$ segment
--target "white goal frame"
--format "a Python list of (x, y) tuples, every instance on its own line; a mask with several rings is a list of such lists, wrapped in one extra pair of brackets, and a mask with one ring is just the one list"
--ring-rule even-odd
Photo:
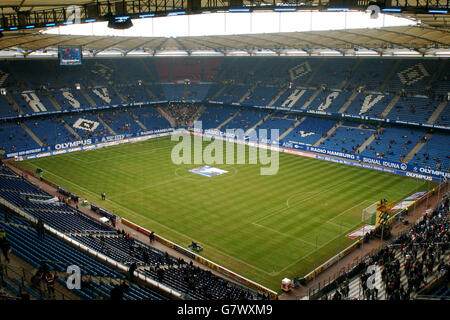
[(369, 221), (376, 213), (377, 205), (379, 201), (376, 201), (376, 202), (367, 207), (362, 210), (361, 217), (361, 221), (364, 222)]

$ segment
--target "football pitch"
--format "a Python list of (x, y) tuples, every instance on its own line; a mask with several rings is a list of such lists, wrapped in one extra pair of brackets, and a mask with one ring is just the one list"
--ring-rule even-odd
[[(278, 292), (283, 278), (301, 277), (355, 241), (345, 236), (362, 225), (361, 218), (362, 210), (382, 198), (386, 198), (390, 202), (399, 201), (417, 191), (424, 191), (433, 187), (433, 183), (385, 173), (282, 153), (279, 154), (279, 172), (275, 175), (260, 175), (260, 168), (269, 165), (249, 164), (208, 164), (223, 171), (210, 177), (190, 171), (203, 166), (198, 164), (175, 165), (171, 159), (172, 148), (177, 144), (168, 137), (163, 137), (132, 144), (126, 144), (90, 151), (65, 154), (21, 162), (21, 166), (34, 172), (38, 167), (43, 170), (43, 177), (92, 202), (111, 210), (116, 214), (132, 221), (186, 248), (193, 240), (204, 248), (201, 255), (231, 270)], [(102, 201), (100, 196), (102, 192), (106, 192), (106, 200)], [(226, 147), (237, 147), (228, 142)], [(247, 155), (250, 147), (246, 147)]]

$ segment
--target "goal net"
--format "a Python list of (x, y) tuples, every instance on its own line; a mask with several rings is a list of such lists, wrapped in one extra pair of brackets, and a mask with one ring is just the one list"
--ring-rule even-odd
[(377, 206), (378, 201), (367, 207), (362, 210), (362, 222), (375, 223), (376, 216), (376, 212)]

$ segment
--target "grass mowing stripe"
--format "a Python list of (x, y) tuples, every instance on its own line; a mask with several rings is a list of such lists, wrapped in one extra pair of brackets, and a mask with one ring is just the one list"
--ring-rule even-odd
[[(344, 236), (361, 225), (361, 210), (382, 197), (391, 201), (402, 199), (412, 191), (425, 191), (425, 183), (409, 178), (396, 176), (375, 171), (280, 153), (280, 168), (276, 176), (260, 176), (260, 168), (268, 166), (244, 164), (219, 164), (211, 166), (227, 170), (226, 174), (209, 178), (193, 174), (187, 171), (202, 165), (174, 165), (171, 160), (171, 149), (176, 143), (165, 137), (132, 144), (128, 144), (84, 152), (26, 161), (23, 166), (30, 169), (41, 167), (44, 171), (44, 176), (77, 194), (143, 226), (183, 246), (195, 240), (204, 247), (203, 256), (277, 291), (282, 278), (301, 276), (312, 270), (314, 266), (328, 259), (353, 241)], [(100, 192), (107, 193), (107, 202), (100, 201)], [(315, 253), (316, 234), (320, 249)], [(249, 150), (247, 146), (245, 155), (248, 161)]]

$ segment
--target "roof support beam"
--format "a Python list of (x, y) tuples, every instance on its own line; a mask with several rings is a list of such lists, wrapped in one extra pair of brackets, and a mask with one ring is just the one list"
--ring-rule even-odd
[(83, 36), (79, 37), (71, 38), (56, 42), (54, 42), (50, 44), (43, 46), (42, 46), (31, 51), (31, 53), (34, 52), (47, 48), (52, 47), (50, 46), (60, 45), (62, 43), (70, 41), (79, 40), (85, 38), (85, 36)]
[(152, 42), (163, 39), (161, 38), (153, 38), (147, 41), (142, 42), (135, 46), (130, 49), (127, 49), (127, 51), (125, 53), (126, 56), (128, 53), (133, 51), (139, 48), (145, 49), (145, 45), (146, 45)]
[[(26, 41), (20, 43), (16, 43), (11, 45), (3, 46), (5, 47), (0, 47), (0, 50), (6, 49), (11, 47), (20, 46), (25, 44), (32, 43), (37, 41), (41, 41), (49, 39), (58, 37), (60, 35), (51, 35), (44, 38), (40, 37), (37, 39)], [(7, 40), (7, 39), (8, 38), (4, 39)]]
[(392, 33), (402, 36), (407, 36), (411, 38), (416, 38), (430, 42), (445, 46), (449, 46), (449, 43), (444, 43), (436, 40), (432, 40), (428, 38), (426, 38), (419, 36), (415, 35), (411, 35), (407, 33), (398, 32), (398, 31), (391, 30), (388, 28), (382, 30), (385, 32)]
[(105, 51), (105, 50), (113, 47), (121, 43), (132, 40), (134, 39), (127, 38), (125, 39), (123, 39), (116, 42), (110, 45), (108, 45), (100, 49), (96, 52), (95, 51), (94, 56), (98, 55), (101, 52)]
[[(307, 43), (312, 45), (313, 46), (309, 49), (325, 48), (328, 48), (329, 46), (325, 44), (309, 40), (310, 39), (305, 39), (305, 37), (302, 37), (300, 38), (293, 35), (284, 35), (283, 33), (283, 37), (290, 39), (294, 39), (298, 41), (299, 40)], [(344, 52), (338, 51), (342, 53)]]
[[(395, 46), (394, 45), (398, 46), (402, 48), (405, 48), (405, 44), (400, 43), (387, 40), (381, 38), (366, 34), (360, 34), (345, 30), (346, 31), (342, 31), (342, 32), (362, 37), (366, 37), (370, 39), (374, 40), (391, 44), (391, 46)], [(412, 51), (415, 51), (422, 54), (421, 52), (415, 49)]]
[[(202, 43), (201, 42), (194, 39), (189, 39), (189, 41), (193, 42), (202, 46), (208, 48), (212, 50), (216, 51), (219, 49), (212, 47), (208, 46)], [(205, 42), (208, 42), (206, 39)]]

